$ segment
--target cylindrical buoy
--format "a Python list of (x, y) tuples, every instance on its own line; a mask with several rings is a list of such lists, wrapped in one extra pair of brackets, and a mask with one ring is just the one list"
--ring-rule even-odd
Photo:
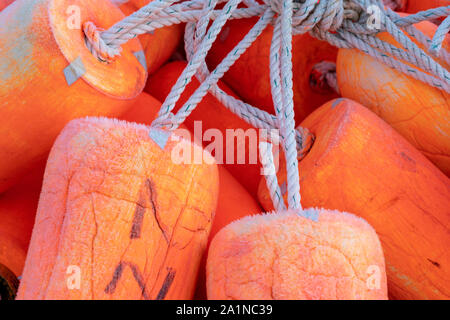
[[(330, 88), (318, 90), (314, 81), (314, 66), (323, 61), (336, 62), (337, 49), (326, 42), (318, 40), (307, 34), (293, 36), (292, 45), (293, 85), (295, 120), (299, 122), (315, 109), (324, 103), (339, 96)], [(223, 81), (245, 101), (272, 114), (274, 110), (271, 92), (270, 69), (270, 50), (273, 34), (273, 27), (269, 25), (255, 41), (230, 68), (223, 77)], [(225, 57), (242, 39), (256, 23), (257, 18), (229, 20), (212, 47), (207, 57), (207, 62), (211, 69), (217, 66)]]
[(0, 12), (0, 25), (5, 26), (0, 29), (0, 147), (2, 153), (0, 160), (0, 193), (12, 184), (36, 163), (46, 156), (54, 140), (64, 126), (72, 119), (88, 115), (116, 116), (124, 112), (130, 105), (130, 100), (137, 96), (143, 89), (147, 75), (146, 70), (139, 60), (143, 49), (137, 40), (133, 40), (124, 45), (121, 55), (110, 63), (102, 62), (93, 56), (86, 45), (83, 24), (90, 21), (100, 28), (106, 29), (124, 17), (123, 13), (108, 0), (94, 0), (90, 1), (74, 0), (17, 0), (6, 9)]
[[(337, 62), (337, 77), (340, 90), (343, 96), (359, 102), (370, 109), (387, 122), (446, 174), (450, 177), (450, 145), (449, 141), (450, 131), (450, 95), (445, 92), (406, 75), (387, 66), (368, 55), (354, 49), (340, 49)], [(427, 21), (414, 25), (428, 37), (432, 37), (437, 27), (433, 24)], [(383, 32), (379, 37), (395, 45), (400, 46), (392, 38)], [(447, 36), (442, 49), (450, 50), (450, 36)], [(450, 68), (445, 62), (440, 61), (445, 68)]]
[(31, 172), (25, 177), (14, 187), (0, 195), (0, 300), (14, 299), (18, 285), (18, 280), (22, 273), (37, 209), (43, 174), (45, 163), (40, 163), (40, 166)]
[(247, 217), (232, 223), (221, 230), (212, 241), (208, 254), (207, 271), (207, 287), (208, 299), (259, 300), (328, 300), (335, 299), (382, 300), (387, 299), (387, 291), (384, 256), (377, 235), (371, 226), (362, 219), (350, 214), (337, 211), (320, 209), (309, 209), (302, 212), (290, 211), (264, 214)]
[[(199, 146), (179, 137), (173, 137), (164, 142), (161, 134), (149, 135), (149, 127), (119, 120), (100, 118), (88, 118), (71, 121), (65, 128), (54, 144), (48, 160), (33, 233), (18, 294), (18, 299), (191, 299), (194, 293), (196, 277), (200, 260), (206, 245), (217, 201), (218, 187), (218, 171), (213, 158)], [(172, 156), (178, 152), (175, 148), (191, 148), (203, 154), (204, 163), (177, 163)]]
[[(169, 60), (182, 43), (184, 28), (184, 24), (176, 24), (164, 27), (157, 29), (150, 33), (146, 33), (139, 36), (139, 38), (144, 50), (149, 74), (151, 74), (158, 70), (165, 62)], [(153, 0), (130, 0), (119, 7), (126, 15), (130, 15), (138, 10), (152, 1)]]
[[(212, 94), (208, 93), (193, 111), (191, 115), (186, 119), (184, 123), (189, 130), (200, 136), (196, 138), (202, 139), (203, 135), (207, 137), (204, 141), (205, 147), (214, 142), (214, 138), (208, 136), (207, 132), (212, 133), (218, 129), (223, 138), (221, 158), (216, 150), (216, 157), (226, 168), (247, 190), (253, 197), (257, 197), (258, 184), (261, 177), (261, 168), (258, 156), (258, 140), (259, 131), (255, 128), (229, 110), (217, 99)], [(185, 61), (176, 61), (167, 64), (150, 76), (146, 86), (144, 90), (163, 102), (173, 86), (187, 65)], [(181, 96), (175, 109), (178, 110), (184, 104), (200, 85), (199, 81), (194, 77)], [(236, 97), (232, 90), (219, 80), (218, 84), (221, 89), (231, 96)], [(227, 159), (227, 152), (231, 150), (235, 150), (232, 158), (230, 153)]]
[(220, 185), (219, 190), (218, 203), (214, 219), (209, 237), (208, 247), (203, 257), (199, 270), (195, 299), (199, 300), (203, 300), (207, 299), (206, 286), (206, 268), (207, 252), (212, 239), (219, 231), (230, 223), (234, 221), (250, 215), (254, 215), (262, 211), (261, 207), (258, 203), (238, 181), (228, 172), (224, 166), (219, 166), (219, 177)]
[[(368, 109), (353, 101), (346, 99), (339, 99), (330, 102), (319, 108), (300, 124), (311, 131), (316, 137), (311, 149), (299, 163), (299, 170), (303, 207), (319, 206), (353, 213), (365, 219), (376, 231), (380, 238), (386, 260), (389, 291), (391, 297), (398, 299), (448, 299), (450, 295), (450, 252), (447, 247), (450, 242), (449, 220), (450, 216), (450, 180), (426, 158), (392, 128)], [(272, 203), (264, 180), (260, 182), (259, 199), (265, 210), (273, 210)], [(284, 159), (280, 164), (278, 178), (283, 192), (286, 181), (286, 172)]]

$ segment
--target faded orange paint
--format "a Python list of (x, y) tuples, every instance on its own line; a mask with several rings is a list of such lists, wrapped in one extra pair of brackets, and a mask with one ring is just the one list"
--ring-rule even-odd
[[(201, 257), (206, 245), (217, 201), (219, 181), (217, 167), (210, 155), (205, 152), (204, 157), (210, 164), (176, 164), (172, 162), (171, 153), (176, 146), (182, 146), (202, 152), (201, 147), (186, 140), (176, 141), (169, 140), (164, 150), (149, 138), (149, 127), (112, 119), (100, 118), (89, 118), (71, 121), (61, 133), (51, 151), (46, 170), (34, 229), (18, 295), (18, 299), (191, 299), (194, 293), (196, 277)], [(81, 273), (80, 290), (70, 290), (67, 284), (69, 266), (78, 266)]]
[(350, 214), (322, 209), (308, 209), (301, 214), (293, 211), (263, 214), (244, 218), (229, 225), (220, 231), (213, 240), (208, 254), (207, 271), (208, 299), (293, 300), (340, 299), (344, 300), (355, 299), (387, 299), (387, 292), (384, 257), (378, 238), (373, 228), (362, 219)]
[[(38, 162), (44, 159), (62, 128), (72, 119), (88, 115), (118, 116), (131, 106), (131, 100), (141, 92), (146, 80), (146, 71), (140, 64), (133, 53), (143, 49), (136, 39), (124, 45), (122, 55), (110, 64), (102, 63), (95, 58), (86, 47), (83, 33), (79, 30), (69, 28), (66, 11), (69, 5), (77, 5), (81, 10), (82, 23), (90, 20), (100, 27), (107, 28), (124, 17), (118, 8), (106, 0), (95, 0), (87, 2), (80, 0), (17, 0), (6, 9), (0, 12), (0, 24), (9, 28), (0, 28), (0, 117), (0, 149), (5, 156), (0, 157), (0, 192), (12, 185)], [(64, 75), (64, 69), (78, 57), (82, 60), (86, 71), (82, 78), (69, 87)]]
[[(447, 246), (450, 241), (450, 180), (426, 158), (388, 125), (369, 110), (355, 102), (345, 99), (340, 99), (327, 103), (312, 114), (301, 124), (317, 136), (310, 151), (299, 163), (299, 167), (302, 201), (304, 207), (321, 207), (354, 213), (364, 219), (373, 226), (381, 240), (386, 260), (389, 292), (391, 297), (398, 299), (450, 299), (450, 253)], [(260, 182), (259, 199), (265, 210), (269, 211), (273, 208), (264, 180)], [(280, 161), (278, 176), (280, 185), (286, 182), (286, 172), (284, 161)]]
[[(193, 111), (184, 123), (189, 130), (194, 131), (194, 121), (201, 121), (202, 130), (213, 129), (219, 129), (225, 139), (227, 129), (241, 129), (245, 131), (249, 129), (256, 129), (234, 114), (217, 100), (214, 96), (208, 93)], [(229, 172), (245, 187), (250, 194), (256, 198), (258, 185), (261, 175), (261, 168), (257, 153), (252, 155), (257, 162), (253, 164), (250, 163), (250, 149), (248, 140), (244, 150), (242, 145), (238, 145), (236, 138), (234, 143), (235, 156), (234, 163), (225, 163), (224, 165)], [(166, 65), (149, 78), (145, 90), (161, 101), (164, 101), (166, 97), (188, 63), (181, 61), (176, 61)], [(179, 110), (182, 106), (200, 85), (197, 79), (194, 77), (181, 96), (175, 108), (175, 111)], [(247, 159), (245, 164), (238, 164), (236, 157), (237, 153), (242, 153), (246, 155)], [(225, 84), (219, 81), (219, 87), (232, 96), (237, 97)], [(224, 141), (223, 147), (224, 163), (226, 159), (226, 144)], [(210, 144), (212, 141), (205, 141), (205, 146)]]
[[(270, 71), (270, 46), (273, 34), (273, 27), (269, 25), (258, 38), (224, 75), (223, 80), (230, 87), (245, 101), (270, 113), (275, 113), (271, 94)], [(313, 90), (310, 84), (310, 77), (313, 66), (322, 61), (336, 61), (337, 49), (325, 42), (317, 40), (306, 34), (293, 36), (293, 84), (295, 117), (297, 122), (302, 120), (317, 107), (338, 96), (331, 90), (318, 92)], [(207, 56), (207, 61), (212, 71), (225, 57), (231, 51), (256, 23), (257, 19), (240, 19), (232, 20), (227, 23)]]
[[(373, 111), (393, 127), (446, 174), (450, 176), (450, 94), (414, 79), (379, 62), (373, 58), (357, 50), (341, 49), (338, 56), (337, 65), (337, 72), (339, 88), (343, 96), (357, 101)], [(423, 22), (415, 26), (431, 38), (437, 27), (429, 22)], [(380, 38), (398, 46), (399, 46), (391, 37), (385, 34), (380, 34)], [(450, 50), (450, 37), (447, 36), (443, 46), (446, 50)], [(450, 70), (448, 65), (443, 63), (444, 67)]]

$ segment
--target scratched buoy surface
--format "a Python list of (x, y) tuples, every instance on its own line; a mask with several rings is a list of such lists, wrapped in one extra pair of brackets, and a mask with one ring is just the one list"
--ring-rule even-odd
[(124, 17), (123, 13), (108, 0), (83, 1), (79, 0), (17, 0), (0, 13), (0, 95), (0, 149), (5, 156), (0, 157), (0, 192), (12, 185), (28, 170), (45, 158), (59, 132), (72, 119), (84, 116), (118, 116), (129, 107), (132, 99), (142, 91), (147, 75), (145, 69), (136, 56), (143, 49), (136, 39), (124, 45), (121, 56), (111, 63), (101, 62), (93, 56), (85, 44), (85, 37), (81, 28), (85, 22), (92, 21), (100, 28), (108, 28)]
[[(33, 234), (18, 295), (18, 299), (189, 299), (193, 296), (199, 263), (206, 245), (216, 205), (218, 192), (218, 175), (217, 166), (212, 157), (198, 146), (186, 140), (177, 141), (169, 139), (163, 149), (149, 137), (149, 127), (110, 119), (90, 118), (71, 122), (58, 138), (51, 152), (47, 166)], [(201, 164), (176, 164), (172, 158), (173, 150), (180, 147), (203, 153), (205, 162)]]

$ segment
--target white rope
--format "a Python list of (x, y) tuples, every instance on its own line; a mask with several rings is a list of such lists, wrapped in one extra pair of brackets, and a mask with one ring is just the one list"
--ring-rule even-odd
[[(121, 45), (138, 35), (166, 26), (186, 22), (185, 42), (188, 64), (168, 95), (152, 126), (172, 130), (180, 125), (208, 92), (212, 93), (224, 106), (256, 128), (279, 129), (281, 142), (286, 158), (288, 202), (290, 209), (301, 209), (298, 158), (305, 151), (308, 132), (304, 130), (295, 130), (293, 96), (292, 53), (292, 35), (307, 33), (341, 48), (357, 48), (389, 66), (424, 82), (450, 92), (448, 71), (438, 63), (407, 36), (405, 32), (412, 36), (434, 55), (448, 59), (448, 53), (440, 48), (450, 25), (448, 17), (441, 26), (432, 41), (411, 25), (421, 21), (450, 16), (450, 7), (432, 9), (402, 18), (390, 9), (385, 10), (379, 0), (339, 0), (329, 1), (303, 0), (299, 2), (291, 0), (263, 0), (263, 4), (252, 0), (195, 0), (180, 2), (173, 0), (154, 0), (136, 12), (102, 33), (89, 23), (85, 23), (87, 45), (96, 56), (107, 62), (119, 55)], [(217, 84), (220, 78), (247, 49), (270, 23), (274, 28), (270, 52), (270, 74), (272, 95), (275, 109), (274, 116), (226, 94)], [(258, 16), (259, 20), (250, 31), (211, 73), (208, 69), (204, 59), (227, 20)], [(265, 179), (276, 208), (280, 209), (284, 206), (276, 174), (268, 174)], [(195, 75), (201, 84), (176, 114), (172, 113), (182, 93)], [(367, 26), (369, 15), (366, 8), (376, 4), (380, 10), (380, 30), (373, 30)], [(398, 48), (377, 38), (377, 32), (389, 32), (402, 48)], [(261, 154), (270, 164), (271, 151), (263, 147)], [(216, 9), (217, 5), (224, 3), (223, 9)], [(237, 8), (241, 2), (246, 6)], [(409, 64), (417, 67), (412, 69)]]

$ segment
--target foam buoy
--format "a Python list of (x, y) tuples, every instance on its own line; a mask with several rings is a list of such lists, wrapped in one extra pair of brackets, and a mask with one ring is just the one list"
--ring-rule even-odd
[[(444, 91), (419, 81), (389, 67), (360, 51), (353, 49), (340, 49), (337, 62), (337, 77), (340, 90), (343, 96), (359, 102), (370, 109), (387, 122), (446, 174), (450, 177), (450, 145), (449, 141), (450, 131), (450, 95)], [(432, 37), (437, 27), (432, 23), (425, 21), (414, 26), (428, 36)], [(379, 37), (395, 45), (400, 46), (388, 35), (381, 33)], [(450, 50), (450, 38), (448, 35), (443, 45), (443, 50)], [(439, 61), (446, 69), (450, 68), (445, 62)]]
[[(338, 99), (325, 104), (310, 115), (301, 125), (311, 131), (315, 136), (315, 140), (310, 150), (299, 163), (300, 182), (302, 190), (302, 204), (306, 207), (318, 206), (352, 213), (365, 219), (376, 231), (381, 241), (386, 261), (386, 266), (390, 297), (398, 299), (448, 299), (450, 295), (450, 253), (447, 246), (450, 241), (449, 221), (450, 217), (450, 180), (416, 149), (387, 124), (368, 109), (353, 101), (346, 99)], [(266, 211), (274, 209), (264, 181), (261, 181), (258, 198)], [(282, 189), (286, 182), (286, 173), (285, 162), (280, 160), (278, 179)]]
[(387, 299), (387, 292), (384, 257), (377, 235), (367, 222), (351, 214), (321, 209), (309, 209), (301, 212), (291, 211), (272, 213), (247, 217), (232, 223), (221, 230), (212, 241), (208, 254), (207, 271), (207, 287), (208, 299), (259, 300), (293, 300), (340, 299), (344, 300), (355, 299)]
[(13, 183), (36, 163), (45, 158), (59, 132), (71, 119), (88, 115), (116, 116), (121, 114), (130, 106), (131, 102), (143, 89), (147, 75), (146, 70), (139, 60), (143, 49), (137, 40), (133, 40), (124, 45), (121, 55), (110, 63), (98, 61), (87, 47), (82, 25), (90, 21), (99, 27), (106, 29), (124, 17), (123, 13), (108, 0), (83, 1), (79, 0), (17, 0), (6, 9), (0, 12), (0, 25), (8, 27), (0, 27), (0, 148), (6, 156), (0, 158), (0, 191), (4, 190)]
[[(33, 233), (18, 294), (18, 299), (191, 299), (194, 293), (196, 277), (202, 253), (206, 246), (209, 232), (216, 207), (218, 188), (218, 172), (214, 159), (199, 146), (183, 139), (168, 139), (165, 144), (161, 139), (150, 139), (149, 127), (119, 120), (100, 118), (88, 118), (71, 121), (61, 133), (52, 149), (48, 161)], [(171, 153), (177, 148), (190, 148), (203, 153), (205, 161), (200, 164), (176, 163)]]

